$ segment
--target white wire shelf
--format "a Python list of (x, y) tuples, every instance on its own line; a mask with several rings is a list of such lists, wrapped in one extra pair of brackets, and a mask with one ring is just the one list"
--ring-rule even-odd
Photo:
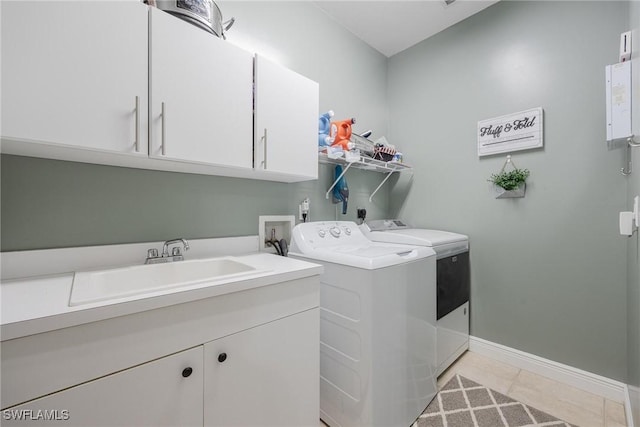
[(393, 173), (412, 172), (412, 168), (408, 165), (398, 162), (387, 162), (370, 158), (368, 157), (360, 156), (359, 159), (352, 161), (348, 161), (342, 157), (333, 159), (328, 157), (325, 153), (319, 153), (319, 162), (327, 164), (337, 164), (346, 166), (339, 177), (335, 179), (333, 183), (326, 193), (326, 198), (328, 199), (333, 189), (337, 183), (346, 173), (348, 169), (353, 168), (372, 171), (380, 173), (386, 173), (387, 175), (369, 197), (369, 202), (371, 202), (374, 196), (378, 191), (390, 177)]
[(360, 169), (369, 170), (382, 173), (412, 171), (411, 166), (398, 162), (387, 162), (370, 158), (361, 155), (358, 160), (349, 163), (343, 156), (335, 159), (329, 158), (326, 153), (318, 153), (320, 163), (333, 164), (350, 165), (355, 168)]

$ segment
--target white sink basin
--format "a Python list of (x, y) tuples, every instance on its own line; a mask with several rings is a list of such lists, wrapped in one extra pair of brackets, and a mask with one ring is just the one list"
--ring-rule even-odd
[(253, 267), (235, 260), (231, 257), (181, 261), (159, 264), (134, 266), (104, 270), (80, 272), (75, 272), (68, 306), (74, 306), (175, 288), (206, 283), (213, 285), (220, 285), (233, 279), (262, 272)]

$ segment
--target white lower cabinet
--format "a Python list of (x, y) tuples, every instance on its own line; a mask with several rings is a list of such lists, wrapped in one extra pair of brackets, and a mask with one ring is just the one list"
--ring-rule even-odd
[(26, 403), (2, 411), (2, 426), (50, 425), (81, 426), (201, 426), (203, 410), (202, 392), (203, 384), (203, 346), (194, 348), (97, 379)]
[(307, 276), (191, 301), (1, 341), (0, 364), (1, 389), (0, 402), (1, 426), (54, 425), (91, 427), (100, 426), (317, 426), (319, 415), (319, 275), (314, 273)]
[(204, 426), (317, 426), (319, 417), (317, 406), (319, 401), (319, 341), (317, 333), (319, 329), (319, 313), (317, 308), (222, 338), (204, 345), (205, 370), (204, 399)]
[(106, 426), (262, 426), (317, 426), (319, 418), (319, 307), (308, 310), (235, 333), (187, 350), (127, 369), (2, 410), (2, 426), (74, 426), (83, 427)]

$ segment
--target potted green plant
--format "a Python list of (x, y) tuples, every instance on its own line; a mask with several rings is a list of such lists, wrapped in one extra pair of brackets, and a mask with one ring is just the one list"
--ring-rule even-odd
[(519, 169), (514, 166), (514, 169), (507, 172), (503, 169), (499, 173), (491, 175), (489, 181), (493, 183), (500, 190), (500, 194), (495, 198), (511, 198), (524, 197), (526, 186), (526, 180), (530, 174), (529, 169)]

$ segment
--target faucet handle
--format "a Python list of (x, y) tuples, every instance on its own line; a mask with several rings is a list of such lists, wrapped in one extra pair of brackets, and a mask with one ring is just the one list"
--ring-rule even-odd
[(148, 249), (147, 256), (147, 258), (157, 258), (158, 256), (158, 250), (154, 248), (150, 249)]
[[(172, 256), (178, 256), (182, 255), (182, 253), (180, 247), (173, 247), (172, 250)], [(188, 246), (186, 249), (188, 250)]]

